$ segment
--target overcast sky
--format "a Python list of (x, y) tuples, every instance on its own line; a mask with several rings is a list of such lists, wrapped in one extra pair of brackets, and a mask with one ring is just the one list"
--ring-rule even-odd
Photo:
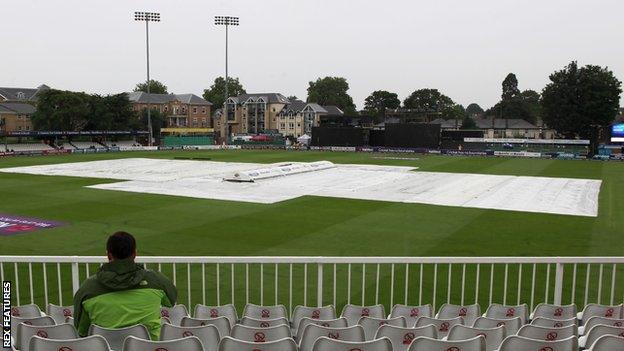
[(305, 99), (308, 82), (322, 76), (341, 76), (348, 79), (351, 95), (359, 109), (368, 94), (381, 89), (397, 92), (401, 101), (416, 88), (437, 88), (457, 102), (466, 105), (475, 101), (486, 109), (499, 99), (501, 82), (508, 72), (516, 73), (521, 89), (541, 90), (548, 81), (548, 75), (573, 60), (610, 67), (620, 80), (624, 80), (624, 0), (439, 0), (431, 1), (409, 0), (358, 1), (338, 0), (150, 0), (20, 0), (3, 2), (0, 14), (0, 31), (3, 35), (0, 47), (0, 86), (35, 87), (44, 82), (54, 88), (97, 93), (114, 93), (131, 90), (137, 82), (145, 80), (145, 26), (133, 20), (133, 11), (159, 11), (163, 21), (150, 26), (152, 77), (165, 83), (171, 92), (201, 94), (217, 76), (224, 74), (224, 28), (213, 25), (214, 15), (237, 15), (241, 25), (230, 30), (230, 74), (240, 78), (248, 92), (277, 92)]

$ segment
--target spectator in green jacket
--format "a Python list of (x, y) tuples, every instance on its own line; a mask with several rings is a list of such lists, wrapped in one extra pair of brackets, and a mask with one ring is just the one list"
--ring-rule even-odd
[(159, 340), (161, 324), (161, 317), (160, 310), (161, 306), (170, 307), (175, 304), (177, 297), (176, 289), (169, 279), (160, 273), (146, 269), (141, 265), (135, 263), (136, 251), (136, 240), (131, 234), (124, 232), (116, 232), (109, 237), (107, 243), (107, 253), (109, 262), (101, 266), (95, 275), (88, 278), (82, 285), (74, 297), (74, 322), (81, 337), (87, 336), (90, 324), (108, 328), (118, 328), (141, 324), (148, 328), (152, 340)]

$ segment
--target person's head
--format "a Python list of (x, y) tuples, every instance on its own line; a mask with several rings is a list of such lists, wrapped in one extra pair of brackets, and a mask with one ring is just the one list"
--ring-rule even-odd
[(108, 238), (107, 243), (107, 253), (109, 261), (125, 259), (131, 258), (130, 259), (134, 260), (136, 256), (136, 242), (134, 237), (130, 234), (126, 232), (120, 231), (113, 234)]

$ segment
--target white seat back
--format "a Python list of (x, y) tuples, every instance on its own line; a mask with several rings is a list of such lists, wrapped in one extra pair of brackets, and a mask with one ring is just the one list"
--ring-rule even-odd
[(327, 337), (320, 337), (314, 344), (312, 351), (351, 351), (355, 350), (364, 351), (393, 351), (391, 341), (387, 338), (382, 338), (366, 342), (352, 342), (341, 340), (332, 339)]
[(549, 341), (537, 340), (515, 335), (513, 335), (506, 338), (501, 345), (499, 351), (538, 351), (542, 350), (555, 351), (578, 351), (578, 340), (575, 336), (566, 339), (555, 341)]
[(11, 309), (11, 316), (14, 317), (30, 319), (32, 318), (41, 317), (42, 315), (40, 308), (35, 304), (28, 304), (30, 305), (12, 306)]
[(251, 342), (269, 342), (291, 337), (291, 329), (286, 325), (282, 325), (266, 328), (254, 328), (238, 324), (234, 326), (230, 334), (231, 337), (241, 340)]
[(624, 304), (616, 305), (604, 305), (592, 303), (585, 306), (579, 317), (583, 325), (591, 318), (596, 316), (601, 317), (617, 319), (621, 319), (624, 318)]
[(422, 337), (417, 338), (413, 341), (408, 350), (413, 351), (485, 351), (485, 340), (483, 336), (479, 336), (474, 338), (460, 341), (448, 341)]
[(506, 336), (506, 330), (505, 326), (500, 326), (496, 328), (478, 328), (461, 325), (455, 325), (450, 331), (446, 340), (453, 341), (457, 341), (471, 339), (479, 336), (483, 336), (485, 340), (485, 346), (487, 351), (497, 350)]
[(543, 317), (538, 317), (533, 319), (530, 324), (533, 325), (550, 328), (559, 328), (568, 326), (573, 325), (577, 326), (578, 321), (576, 317), (568, 319), (564, 319), (560, 320)]
[(489, 318), (502, 319), (509, 319), (519, 317), (521, 320), (522, 324), (526, 324), (529, 319), (529, 308), (527, 304), (513, 305), (491, 304), (486, 311), (484, 315)]
[(23, 324), (18, 325), (18, 335), (20, 335), (19, 340), (16, 335), (15, 343), (15, 347), (21, 351), (29, 351), (29, 342), (32, 337), (36, 335), (42, 338), (46, 338), (60, 340), (64, 340), (77, 339), (79, 336), (74, 326), (70, 324), (64, 324), (44, 326), (35, 326)]
[(232, 328), (238, 321), (238, 317), (236, 309), (234, 305), (230, 304), (218, 306), (208, 306), (199, 304), (195, 306), (194, 314), (194, 318), (200, 319), (204, 319), (222, 317), (226, 317), (230, 322)]
[(124, 341), (127, 337), (132, 336), (139, 338), (148, 340), (150, 339), (149, 332), (144, 325), (136, 325), (123, 328), (106, 328), (95, 325), (91, 325), (89, 329), (89, 335), (100, 335), (106, 339), (111, 349), (116, 350), (121, 350), (124, 344)]
[(522, 320), (518, 317), (509, 319), (503, 318), (500, 319), (496, 318), (480, 317), (473, 323), (473, 327), (480, 328), (495, 328), (501, 326), (506, 326), (506, 335), (512, 335), (516, 334), (522, 325)]
[(296, 340), (301, 340), (301, 337), (306, 326), (310, 324), (319, 325), (324, 327), (335, 328), (344, 328), (348, 327), (348, 324), (346, 318), (342, 317), (335, 319), (323, 320), (319, 320), (303, 317), (299, 323), (296, 333)]
[(297, 346), (292, 338), (286, 338), (275, 341), (262, 343), (248, 342), (232, 338), (228, 336), (222, 339), (219, 345), (219, 351), (259, 351), (257, 350), (266, 351), (297, 351)]
[(300, 321), (304, 318), (307, 318), (315, 320), (329, 320), (336, 319), (336, 312), (334, 306), (330, 305), (321, 307), (311, 307), (298, 305), (294, 308), (291, 320), (293, 329), (298, 330)]
[(365, 306), (358, 306), (350, 304), (344, 305), (344, 307), (340, 316), (346, 318), (349, 326), (357, 325), (357, 323), (361, 317), (386, 318), (385, 310), (383, 305)]
[(577, 327), (574, 325), (558, 328), (552, 328), (542, 327), (534, 325), (525, 325), (518, 331), (517, 335), (526, 337), (538, 340), (553, 341), (560, 340), (568, 338), (572, 336), (578, 336), (577, 331)]
[(469, 305), (465, 305), (443, 304), (440, 308), (435, 318), (442, 319), (450, 319), (460, 317), (464, 320), (464, 325), (472, 325), (477, 318), (481, 316), (481, 310), (478, 304)]
[(250, 317), (241, 317), (240, 324), (251, 327), (260, 328), (265, 328), (272, 327), (280, 325), (290, 325), (289, 321), (285, 317), (280, 318), (261, 320), (263, 319), (257, 319)]
[(83, 338), (64, 340), (42, 338), (38, 336), (34, 336), (30, 339), (29, 346), (29, 351), (49, 351), (70, 350), (109, 351), (111, 350), (106, 340), (102, 336), (96, 335)]
[(214, 325), (210, 325), (194, 327), (186, 327), (176, 326), (169, 324), (164, 324), (161, 329), (160, 340), (165, 341), (173, 340), (193, 336), (197, 337), (201, 342), (205, 351), (216, 351), (220, 340), (220, 335), (218, 330)]
[(229, 320), (225, 317), (210, 318), (204, 319), (200, 319), (188, 317), (183, 317), (181, 323), (181, 327), (193, 327), (211, 325), (215, 326), (219, 332), (221, 338), (230, 335), (231, 328)]
[(284, 305), (264, 306), (252, 304), (247, 304), (244, 309), (243, 316), (252, 318), (265, 320), (265, 319), (288, 318), (287, 310)]
[(405, 318), (408, 326), (413, 326), (419, 317), (433, 317), (433, 309), (431, 305), (427, 304), (428, 305), (412, 306), (409, 305), (395, 304), (392, 309), (389, 318), (401, 317)]
[(451, 328), (455, 325), (459, 324), (463, 325), (464, 323), (462, 317), (458, 317), (450, 319), (443, 319), (424, 317), (420, 317), (415, 324), (415, 327), (421, 327), (427, 325), (432, 324), (436, 327), (439, 339), (447, 336)]
[[(203, 351), (204, 349), (202, 343), (199, 338), (192, 336), (179, 339), (163, 341), (153, 341), (137, 338), (133, 336), (128, 336), (123, 345), (123, 350), (124, 351), (153, 351), (157, 350), (159, 351), (163, 350), (170, 351)], [(115, 351), (122, 350), (122, 349), (115, 349)]]
[(356, 342), (364, 342), (365, 338), (364, 329), (358, 325), (345, 328), (334, 328), (324, 327), (312, 324), (308, 324), (304, 330), (299, 345), (299, 351), (311, 351), (316, 340), (321, 337), (327, 337), (338, 340)]
[(612, 335), (622, 337), (624, 337), (624, 327), (618, 327), (602, 325), (595, 326), (588, 332), (584, 341), (584, 346), (589, 349), (597, 340), (599, 338), (605, 335)]
[(383, 325), (378, 330), (375, 339), (386, 337), (390, 339), (394, 351), (406, 351), (414, 339), (418, 337), (427, 337), (437, 339), (437, 331), (434, 325), (429, 325), (417, 328), (406, 328), (389, 325)]
[(166, 307), (161, 307), (161, 317), (167, 318), (171, 324), (175, 325), (180, 326), (182, 318), (189, 316), (188, 310), (185, 305), (176, 305), (170, 308)]
[(384, 325), (390, 325), (400, 327), (407, 327), (407, 325), (404, 317), (398, 317), (387, 319), (382, 319), (370, 317), (363, 317), (358, 321), (358, 325), (362, 326), (364, 330), (365, 334), (365, 340), (369, 341), (374, 339), (378, 329)]
[(624, 350), (624, 337), (620, 337), (611, 335), (607, 335), (601, 337), (595, 342), (590, 351), (607, 351), (620, 350)]
[(47, 315), (48, 315), (54, 319), (56, 324), (66, 323), (68, 317), (73, 317), (74, 306), (59, 306), (51, 304), (48, 304), (46, 310)]
[(15, 336), (15, 343), (19, 342), (20, 338), (20, 328), (17, 328), (22, 324), (34, 326), (51, 326), (56, 324), (53, 318), (49, 316), (44, 316), (28, 318), (23, 318), (11, 316), (11, 334)]
[(606, 325), (617, 327), (624, 327), (624, 319), (615, 319), (595, 316), (588, 319), (586, 323), (583, 327), (584, 327), (584, 333), (582, 333), (586, 335), (594, 326), (601, 324)]
[(573, 318), (577, 318), (577, 308), (575, 304), (565, 305), (557, 305), (551, 304), (541, 303), (536, 306), (532, 316), (532, 318), (543, 317), (551, 319), (562, 320), (567, 320)]

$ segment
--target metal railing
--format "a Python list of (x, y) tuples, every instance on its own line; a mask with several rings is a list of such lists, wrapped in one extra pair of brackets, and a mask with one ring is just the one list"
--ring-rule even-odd
[[(560, 304), (575, 303), (581, 308), (590, 302), (610, 304), (624, 303), (624, 257), (162, 257), (140, 256), (136, 261), (147, 268), (160, 271), (171, 279), (178, 288), (180, 302), (191, 308), (198, 303), (212, 305), (231, 303), (240, 308), (246, 303), (267, 304), (285, 304), (290, 310), (297, 305), (319, 305), (332, 304), (338, 308), (347, 303), (365, 305), (384, 304), (388, 310), (393, 304), (419, 305), (430, 303), (435, 308), (442, 303), (466, 304), (479, 303), (484, 306), (494, 303), (511, 304), (527, 303), (531, 309), (539, 302)], [(68, 305), (83, 280), (93, 274), (107, 258), (92, 256), (0, 256), (0, 274), (2, 280), (12, 280), (14, 288), (13, 299), (15, 304), (30, 303)]]

